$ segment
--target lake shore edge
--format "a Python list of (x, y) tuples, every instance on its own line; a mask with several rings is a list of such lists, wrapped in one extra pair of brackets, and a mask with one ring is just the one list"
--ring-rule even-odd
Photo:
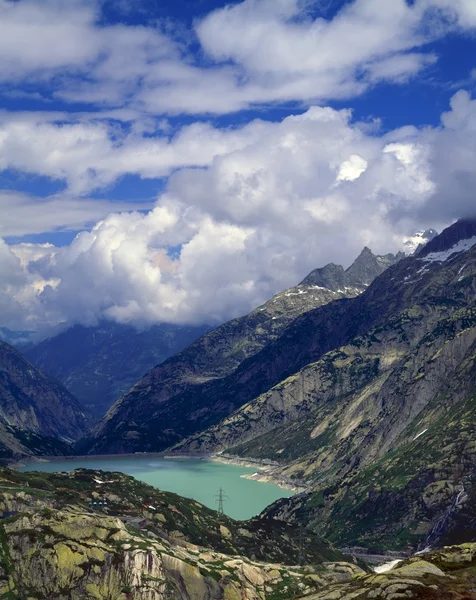
[(114, 460), (119, 458), (130, 459), (156, 458), (167, 459), (197, 459), (257, 469), (256, 473), (240, 475), (242, 478), (264, 483), (272, 483), (283, 489), (297, 493), (303, 493), (308, 491), (308, 486), (303, 482), (295, 482), (286, 478), (275, 472), (277, 468), (283, 466), (271, 461), (256, 460), (223, 454), (171, 454), (166, 452), (148, 453), (137, 452), (135, 453), (99, 455), (78, 455), (56, 456), (27, 456), (13, 459), (7, 462), (7, 466), (14, 469), (22, 467), (28, 464), (61, 461), (87, 461)]
[(265, 483), (272, 483), (284, 489), (298, 493), (304, 493), (309, 490), (309, 486), (303, 482), (295, 482), (275, 472), (278, 467), (282, 468), (282, 465), (271, 461), (258, 460), (223, 454), (215, 454), (208, 457), (209, 460), (250, 468), (256, 468), (258, 472), (251, 474), (245, 474), (240, 477)]

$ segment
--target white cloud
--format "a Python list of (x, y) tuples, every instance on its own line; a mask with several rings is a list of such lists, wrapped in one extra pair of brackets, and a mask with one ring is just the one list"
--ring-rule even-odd
[(91, 0), (70, 0), (66, 3), (61, 0), (23, 0), (16, 2), (9, 0), (0, 0), (0, 79), (14, 81), (27, 77), (45, 81), (58, 74), (58, 70), (72, 74), (81, 74), (97, 66), (99, 76), (104, 75), (109, 77), (126, 79), (131, 75), (137, 77), (144, 73), (149, 61), (176, 55), (177, 51), (175, 44), (157, 29), (131, 26), (99, 26), (100, 11), (98, 3)]
[(473, 0), (418, 0), (412, 5), (402, 0), (358, 0), (344, 4), (332, 19), (310, 18), (308, 8), (315, 3), (296, 0), (246, 0), (214, 11), (197, 23), (195, 31), (208, 64), (205, 68), (180, 40), (161, 30), (157, 24), (147, 26), (105, 25), (100, 21), (101, 11), (99, 0), (72, 0), (66, 3), (56, 0), (0, 0), (0, 79), (19, 84), (42, 80), (50, 95), (69, 101), (116, 107), (130, 106), (139, 111), (175, 114), (230, 113), (255, 105), (293, 101), (309, 103), (355, 96), (381, 81), (406, 82), (438, 59), (424, 47), (427, 43), (457, 29), (470, 30), (476, 26), (476, 11)]
[(471, 29), (476, 27), (476, 5), (473, 0), (420, 0), (423, 5), (432, 8), (437, 8), (446, 11), (447, 18), (452, 19), (457, 22), (458, 26), (464, 29)]
[(368, 165), (367, 161), (357, 154), (354, 154), (349, 157), (349, 159), (343, 162), (340, 167), (336, 182), (347, 181), (353, 181), (359, 178), (366, 170)]
[(305, 114), (268, 125), (257, 139), (250, 139), (246, 145), (216, 157), (208, 168), (183, 170), (172, 175), (168, 189), (151, 213), (110, 214), (89, 232), (83, 232), (67, 247), (21, 245), (10, 248), (2, 245), (4, 290), (2, 301), (4, 324), (18, 323), (21, 313), (28, 316), (27, 326), (53, 326), (62, 321), (92, 323), (103, 317), (135, 323), (221, 321), (246, 312), (278, 291), (297, 282), (312, 269), (331, 261), (348, 264), (366, 244), (379, 253), (400, 249), (406, 236), (423, 227), (440, 227), (474, 209), (474, 166), (476, 159), (476, 103), (463, 91), (454, 96), (451, 110), (442, 116), (442, 127), (417, 129), (409, 127), (380, 135), (352, 122), (350, 112), (314, 107)]
[(28, 194), (0, 190), (0, 212), (2, 216), (0, 222), (0, 236), (7, 237), (19, 237), (32, 234), (38, 234), (60, 230), (77, 231), (93, 224), (113, 211), (141, 210), (150, 208), (151, 203), (137, 202), (123, 202), (103, 200), (79, 199), (66, 195), (59, 194), (43, 198), (39, 198)]
[(182, 129), (174, 136), (170, 138), (159, 131), (154, 132), (155, 122), (152, 122), (152, 132), (137, 119), (129, 132), (108, 121), (88, 120), (84, 117), (74, 122), (66, 122), (54, 115), (4, 113), (0, 118), (0, 169), (13, 169), (29, 173), (38, 174), (67, 182), (69, 194), (81, 195), (109, 185), (125, 174), (135, 174), (145, 178), (160, 178), (168, 175), (175, 169), (186, 166), (204, 167), (209, 165), (215, 156), (243, 147), (259, 137), (269, 127), (266, 123), (255, 121), (240, 129), (217, 129), (206, 123), (195, 123)]
[[(476, 6), (473, 0), (358, 0), (344, 4), (331, 20), (312, 16), (315, 3), (296, 0), (245, 0), (217, 10), (195, 24), (200, 53), (192, 55), (184, 42), (155, 24), (147, 26), (106, 25), (101, 21), (100, 2), (93, 0), (0, 0), (0, 78), (9, 94), (29, 101), (41, 99), (91, 103), (91, 113), (0, 113), (0, 168), (44, 176), (65, 183), (65, 193), (40, 199), (17, 192), (0, 192), (0, 236), (14, 236), (95, 225), (64, 248), (26, 244), (10, 247), (0, 241), (0, 309), (4, 323), (16, 328), (53, 327), (62, 321), (92, 323), (103, 317), (132, 322), (173, 322), (220, 321), (245, 312), (328, 261), (349, 263), (365, 244), (381, 252), (398, 249), (405, 236), (422, 227), (437, 227), (474, 210), (476, 147), (476, 104), (465, 91), (457, 93), (439, 128), (408, 127), (384, 134), (352, 120), (352, 113), (314, 105), (303, 115), (289, 117), (278, 123), (255, 121), (239, 128), (219, 128), (203, 122), (185, 126), (172, 135), (167, 115), (208, 113), (225, 114), (254, 106), (295, 101), (311, 104), (358, 95), (384, 80), (401, 84), (433, 64), (438, 58), (426, 44), (451, 32), (471, 32), (476, 26)], [(107, 188), (127, 173), (146, 178), (170, 177), (166, 190), (150, 213), (108, 213), (139, 208), (143, 205), (90, 200), (92, 190)]]

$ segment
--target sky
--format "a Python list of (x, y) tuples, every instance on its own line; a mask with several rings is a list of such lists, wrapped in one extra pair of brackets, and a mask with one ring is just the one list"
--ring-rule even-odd
[(440, 230), (460, 217), (476, 215), (476, 4), (475, 0), (241, 0), (229, 3), (211, 0), (0, 0), (0, 327), (49, 333), (76, 324), (94, 325), (103, 319), (143, 326), (158, 323), (217, 323), (244, 314), (276, 293), (299, 282), (310, 271), (331, 261), (348, 266), (365, 245), (379, 253), (399, 251), (414, 232), (431, 227)]

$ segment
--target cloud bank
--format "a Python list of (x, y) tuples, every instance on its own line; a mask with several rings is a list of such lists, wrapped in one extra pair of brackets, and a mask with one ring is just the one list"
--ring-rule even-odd
[[(27, 186), (0, 190), (0, 308), (3, 327), (52, 331), (61, 324), (94, 323), (104, 318), (137, 324), (219, 322), (244, 313), (330, 260), (348, 265), (366, 244), (379, 253), (401, 249), (405, 237), (420, 228), (441, 227), (459, 217), (475, 213), (476, 104), (467, 91), (457, 92), (438, 127), (407, 127), (384, 134), (376, 123), (356, 123), (350, 110), (335, 110), (327, 105), (336, 100), (349, 101), (383, 82), (399, 85), (429, 74), (439, 59), (433, 43), (450, 35), (473, 35), (476, 28), (475, 0), (381, 0), (327, 1), (311, 0), (246, 0), (219, 8), (195, 21), (189, 31), (155, 20), (108, 22), (100, 0), (0, 0), (0, 93), (15, 109), (0, 111), (0, 172), (22, 177), (41, 177), (60, 190), (40, 198), (26, 192)], [(117, 202), (109, 192), (126, 175), (156, 181), (165, 192), (148, 202)], [(3, 239), (55, 231), (86, 229), (67, 246), (25, 243), (9, 245)], [(287, 102), (307, 112), (274, 122), (250, 117), (238, 111), (284, 106)]]
[(301, 116), (291, 116), (278, 123), (251, 123), (243, 128), (215, 134), (225, 144), (205, 168), (183, 168), (170, 176), (165, 193), (159, 197), (153, 210), (146, 214), (135, 212), (108, 215), (90, 230), (79, 234), (70, 245), (59, 249), (49, 245), (0, 245), (2, 291), (0, 302), (5, 324), (18, 328), (52, 328), (63, 322), (92, 324), (103, 318), (140, 324), (166, 321), (175, 323), (218, 322), (245, 313), (281, 289), (294, 284), (314, 268), (331, 261), (349, 264), (366, 244), (379, 253), (401, 249), (404, 237), (420, 227), (441, 227), (475, 209), (476, 101), (462, 90), (453, 97), (450, 110), (443, 114), (439, 128), (408, 127), (383, 134), (366, 124), (354, 122), (350, 111), (314, 106)]

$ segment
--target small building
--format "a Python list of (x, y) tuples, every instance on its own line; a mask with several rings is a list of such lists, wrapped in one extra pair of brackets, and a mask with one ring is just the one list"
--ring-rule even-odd
[(100, 507), (106, 507), (108, 506), (108, 502), (107, 499), (102, 499), (100, 500), (91, 500), (88, 502), (88, 506), (91, 507), (99, 508)]

